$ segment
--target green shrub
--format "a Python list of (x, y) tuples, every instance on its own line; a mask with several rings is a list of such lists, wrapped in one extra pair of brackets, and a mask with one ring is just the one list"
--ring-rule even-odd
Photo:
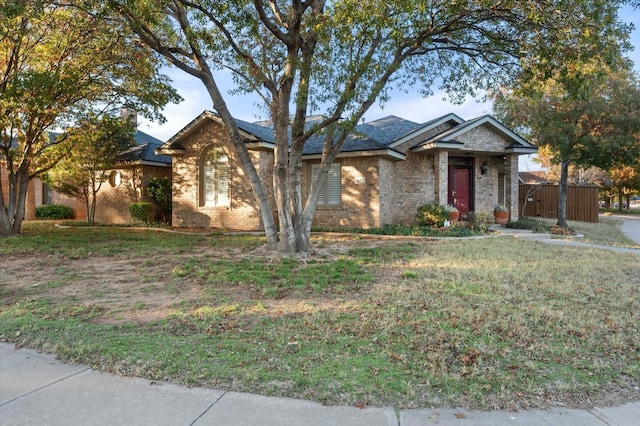
[(156, 205), (160, 211), (164, 222), (167, 222), (171, 216), (172, 202), (172, 193), (171, 182), (168, 177), (162, 177), (158, 178), (152, 178), (150, 179), (146, 189), (148, 195)]
[(150, 223), (153, 221), (154, 213), (154, 209), (152, 204), (148, 202), (137, 202), (130, 204), (129, 209), (131, 215), (133, 219), (145, 223)]
[(36, 213), (36, 219), (45, 220), (43, 219), (51, 220), (74, 219), (74, 213), (73, 209), (67, 206), (63, 205), (43, 205), (43, 206), (36, 207), (35, 215)]
[(426, 236), (445, 237), (465, 237), (477, 235), (481, 233), (459, 226), (435, 229), (431, 227), (415, 225), (389, 225), (387, 224), (382, 227), (362, 229), (362, 228), (348, 230), (347, 232), (378, 235), (411, 236), (428, 237)]
[(508, 228), (517, 229), (521, 229), (530, 230), (536, 233), (548, 233), (550, 230), (550, 226), (544, 222), (538, 219), (530, 218), (520, 218), (519, 220), (510, 222), (505, 225)]
[(486, 213), (478, 212), (469, 212), (468, 215), (469, 226), (471, 230), (475, 231), (479, 231), (485, 233), (489, 230), (489, 228), (493, 223), (493, 217), (492, 217)]
[(448, 220), (449, 215), (444, 206), (434, 203), (429, 203), (421, 206), (417, 209), (416, 220), (419, 225), (425, 226), (440, 227), (444, 225), (445, 220)]

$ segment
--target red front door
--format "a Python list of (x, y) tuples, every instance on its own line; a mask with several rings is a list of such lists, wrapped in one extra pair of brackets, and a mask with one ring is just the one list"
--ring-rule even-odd
[(464, 167), (452, 167), (452, 174), (450, 174), (449, 197), (449, 203), (452, 203), (460, 212), (465, 213), (469, 212), (471, 208), (471, 172), (470, 168)]

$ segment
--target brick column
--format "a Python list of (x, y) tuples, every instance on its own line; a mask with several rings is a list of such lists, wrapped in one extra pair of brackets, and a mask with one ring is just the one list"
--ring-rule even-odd
[(519, 192), (518, 169), (518, 154), (507, 154), (505, 161), (505, 188), (506, 196), (505, 203), (510, 212), (510, 217), (512, 221), (518, 220), (519, 216), (519, 207), (518, 196)]
[(448, 152), (440, 149), (434, 157), (435, 190), (435, 202), (442, 205), (446, 205), (448, 202)]

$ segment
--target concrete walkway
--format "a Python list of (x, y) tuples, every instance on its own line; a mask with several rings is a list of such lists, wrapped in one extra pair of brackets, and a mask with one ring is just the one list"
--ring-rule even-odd
[(640, 218), (632, 218), (627, 216), (621, 226), (621, 230), (626, 236), (640, 246)]
[(53, 356), (26, 349), (15, 350), (12, 345), (1, 343), (0, 348), (0, 426), (25, 425), (81, 425), (85, 426), (102, 425), (199, 425), (260, 425), (264, 426), (311, 425), (412, 426), (425, 425), (454, 425), (459, 426), (482, 425), (581, 425), (637, 425), (640, 417), (640, 401), (616, 407), (598, 407), (588, 410), (557, 408), (546, 410), (516, 411), (469, 411), (462, 409), (434, 409), (396, 410), (392, 407), (375, 408), (329, 407), (313, 402), (199, 388), (189, 388), (132, 378), (125, 378), (96, 372), (83, 365), (65, 364), (58, 361)]
[[(102, 425), (223, 425), (227, 426), (244, 425), (342, 425), (387, 426), (450, 425), (460, 426), (545, 425), (581, 426), (588, 425), (632, 426), (640, 424), (640, 388), (636, 402), (614, 407), (597, 407), (587, 410), (556, 408), (545, 410), (509, 411), (469, 411), (462, 409), (432, 409), (398, 410), (392, 407), (372, 407), (363, 409), (340, 406), (329, 407), (313, 402), (199, 388), (189, 388), (132, 378), (124, 378), (97, 372), (83, 365), (67, 364), (57, 361), (53, 355), (39, 353), (29, 349), (16, 349), (10, 344), (0, 343), (0, 426), (25, 425), (81, 425), (85, 426)], [(640, 245), (640, 219), (626, 219), (621, 229)], [(551, 239), (543, 236), (518, 232), (517, 237), (535, 238), (548, 243), (558, 244), (575, 242)], [(626, 249), (578, 243), (593, 248), (612, 249), (640, 254), (640, 249)], [(514, 232), (502, 228), (506, 234)]]
[[(555, 238), (550, 234), (536, 234), (526, 230), (512, 229), (497, 225), (492, 227), (491, 229), (503, 235), (511, 235), (518, 238), (523, 238), (530, 239), (553, 245), (562, 245), (614, 251), (622, 253), (630, 253), (640, 255), (640, 248), (633, 248), (612, 246), (596, 244), (560, 238)], [(622, 219), (621, 230), (628, 238), (640, 246), (640, 218), (636, 218), (632, 216), (617, 216)]]

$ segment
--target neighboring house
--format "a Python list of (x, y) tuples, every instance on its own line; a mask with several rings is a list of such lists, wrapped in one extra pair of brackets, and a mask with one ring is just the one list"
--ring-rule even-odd
[[(489, 115), (466, 121), (454, 114), (448, 114), (426, 123), (420, 124), (392, 116), (357, 126), (331, 168), (314, 216), (314, 226), (343, 227), (378, 227), (387, 224), (414, 224), (417, 208), (424, 203), (455, 204), (463, 214), (471, 211), (491, 213), (497, 202), (510, 208), (512, 219), (518, 216), (518, 155), (538, 152), (535, 147)], [(207, 227), (252, 230), (263, 229), (259, 209), (222, 121), (215, 113), (205, 111), (164, 144), (157, 152), (172, 156), (173, 204), (172, 225), (178, 227)], [(274, 138), (272, 130), (263, 123), (253, 123), (237, 120), (238, 126), (250, 152), (257, 171), (273, 204), (272, 179)], [(309, 190), (310, 180), (317, 172), (321, 156), (322, 138), (308, 140), (303, 153), (303, 188)]]
[[(76, 199), (54, 191), (45, 183), (39, 178), (34, 178), (29, 183), (27, 190), (27, 194), (25, 202), (25, 220), (31, 220), (35, 219), (35, 210), (37, 206), (51, 204), (66, 205), (74, 210), (75, 218), (79, 220), (85, 220), (86, 216), (83, 202)], [(4, 163), (0, 163), (0, 179), (2, 179), (2, 186), (5, 203), (8, 198), (8, 178)]]
[[(30, 180), (27, 189), (27, 193), (25, 203), (25, 220), (34, 220), (36, 217), (36, 207), (44, 205), (55, 204), (67, 206), (74, 210), (74, 217), (79, 220), (85, 220), (86, 218), (84, 203), (80, 200), (65, 195), (52, 190), (47, 184), (43, 182), (39, 177)], [(8, 198), (9, 187), (6, 166), (6, 161), (0, 162), (0, 176), (3, 192), (3, 196), (6, 202)], [(53, 142), (60, 133), (48, 132), (49, 141)], [(16, 141), (14, 140), (11, 145), (15, 146)]]
[(161, 141), (143, 132), (137, 130), (134, 136), (136, 145), (122, 153), (118, 158), (116, 165), (113, 170), (108, 172), (109, 179), (103, 183), (101, 188), (97, 195), (97, 201), (95, 221), (105, 223), (128, 223), (132, 221), (129, 209), (130, 203), (144, 201), (151, 202), (146, 190), (150, 179), (160, 177), (171, 177), (171, 157), (155, 153), (163, 145)]
[(528, 171), (526, 172), (519, 172), (519, 180), (521, 184), (533, 185), (540, 184), (547, 184), (546, 173), (545, 171)]
[[(156, 154), (155, 151), (162, 145), (161, 141), (141, 131), (137, 130), (134, 136), (135, 146), (122, 153), (115, 168), (108, 172), (109, 177), (108, 181), (103, 183), (98, 195), (95, 220), (104, 223), (128, 223), (132, 220), (129, 210), (129, 205), (134, 202), (141, 201), (150, 201), (145, 189), (150, 179), (154, 177), (171, 177), (171, 157)], [(35, 213), (36, 207), (51, 204), (60, 204), (68, 206), (74, 210), (74, 219), (79, 220), (86, 220), (86, 209), (84, 200), (77, 199), (57, 192), (51, 188), (39, 178), (33, 178), (29, 184), (27, 192), (25, 219), (32, 220), (36, 218)], [(0, 176), (5, 197), (8, 195), (8, 182), (4, 163), (0, 163)], [(55, 133), (50, 133), (50, 137), (55, 137)]]

